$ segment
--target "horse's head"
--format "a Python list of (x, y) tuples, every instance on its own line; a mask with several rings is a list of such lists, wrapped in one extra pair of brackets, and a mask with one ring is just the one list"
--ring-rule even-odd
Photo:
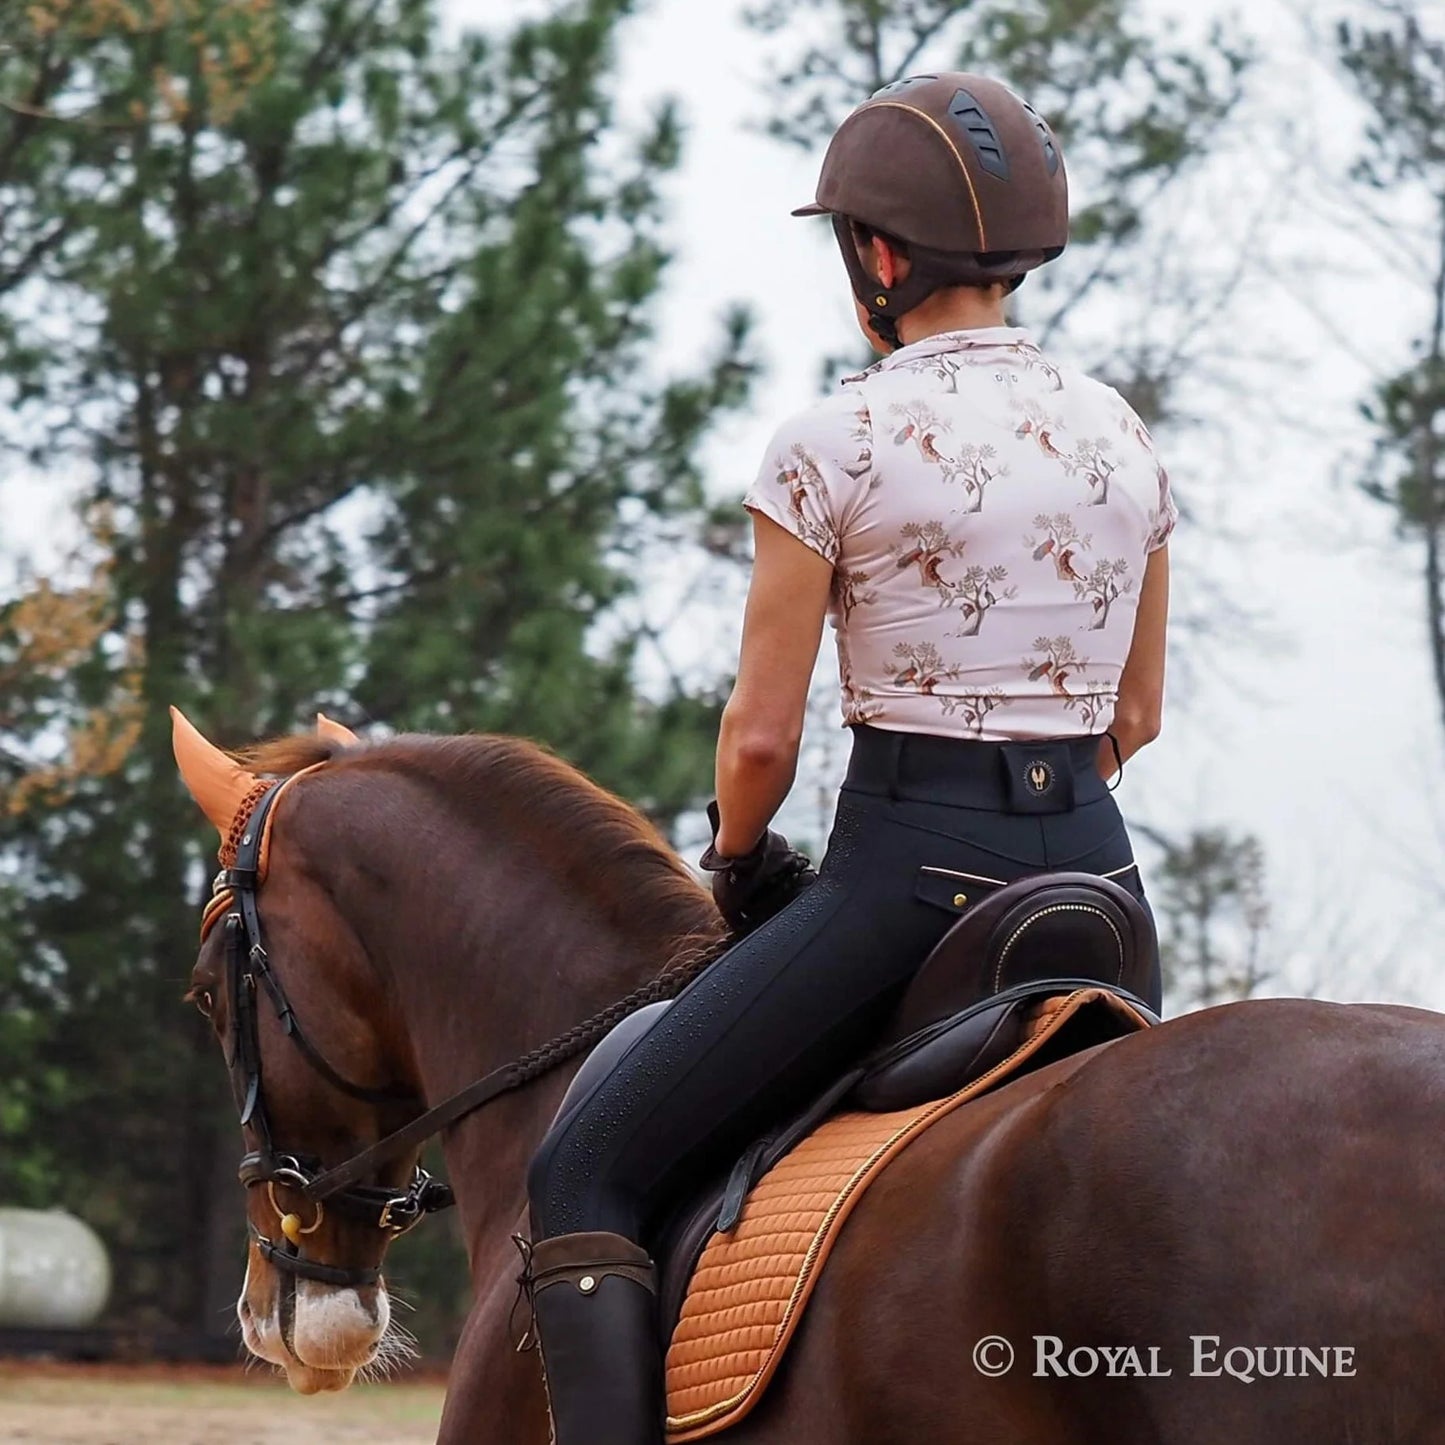
[[(379, 1268), (389, 1240), (452, 1196), (415, 1166), (419, 1144), (445, 1129), (449, 1172), (462, 1188), (469, 1246), (502, 1252), (525, 1209), (524, 1167), (560, 1101), (569, 1068), (626, 995), (651, 992), (664, 965), (697, 970), (723, 937), (713, 902), (646, 819), (560, 759), (524, 740), (482, 735), (451, 738), (404, 736), (364, 747), (329, 723), (318, 737), (284, 739), (233, 759), (175, 714), (176, 758), (189, 791), (222, 836), (222, 872), (205, 917), (191, 995), (211, 1020), (230, 1072), (243, 1126), (250, 1252), (239, 1312), (248, 1348), (285, 1369), (297, 1390), (339, 1389), (388, 1347), (389, 1302)], [(483, 1104), (508, 1099), (483, 1119)]]
[(209, 1019), (227, 1062), (243, 1128), (250, 1240), (247, 1273), (237, 1308), (247, 1349), (286, 1370), (292, 1387), (303, 1393), (346, 1388), (356, 1373), (386, 1352), (391, 1311), (380, 1265), (388, 1242), (418, 1217), (427, 1178), (416, 1169), (416, 1154), (386, 1161), (336, 1193), (315, 1189), (318, 1176), (382, 1137), (422, 1109), (406, 1043), (395, 1032), (384, 983), (308, 858), (304, 839), (288, 842), (271, 826), (290, 786), (349, 741), (345, 730), (324, 722), (309, 758), (299, 749), (286, 782), (267, 782), (206, 741), (179, 713), (173, 714), (177, 763), (193, 797), (222, 835), (222, 871), (205, 923), (189, 996)]

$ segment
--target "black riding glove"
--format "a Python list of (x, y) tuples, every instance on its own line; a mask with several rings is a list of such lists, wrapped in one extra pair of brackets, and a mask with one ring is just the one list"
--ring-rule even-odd
[[(712, 896), (727, 923), (740, 938), (782, 910), (818, 878), (808, 858), (792, 848), (785, 837), (769, 829), (748, 854), (728, 859), (718, 852), (714, 841), (699, 859), (699, 866), (712, 874)], [(720, 819), (716, 802), (707, 807), (715, 841)]]

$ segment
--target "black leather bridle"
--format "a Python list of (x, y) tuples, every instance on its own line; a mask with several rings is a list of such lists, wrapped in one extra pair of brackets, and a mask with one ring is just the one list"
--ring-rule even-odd
[(248, 1225), (259, 1253), (274, 1266), (294, 1275), (341, 1287), (369, 1287), (379, 1282), (380, 1269), (333, 1266), (306, 1257), (286, 1230), (286, 1218), (273, 1194), (277, 1184), (291, 1188), (318, 1208), (314, 1220), (296, 1233), (305, 1236), (320, 1226), (323, 1204), (395, 1238), (456, 1201), (451, 1187), (416, 1165), (409, 1186), (400, 1191), (365, 1183), (385, 1163), (419, 1148), (441, 1131), (500, 1095), (520, 1088), (591, 1048), (628, 1014), (646, 1005), (675, 995), (712, 960), (708, 951), (681, 960), (607, 1009), (519, 1059), (493, 1071), (340, 1164), (326, 1170), (315, 1156), (277, 1149), (263, 1095), (258, 1019), (261, 991), (268, 997), (285, 1033), (319, 1075), (340, 1092), (368, 1103), (397, 1104), (416, 1099), (410, 1088), (360, 1086), (341, 1075), (314, 1046), (302, 1028), (265, 950), (257, 903), (267, 819), (284, 785), (276, 784), (259, 797), (238, 838), (234, 863), (215, 878), (214, 893), (230, 892), (234, 903), (224, 913), (226, 986), (231, 1016), (229, 1065), (242, 1127), (251, 1130), (259, 1145), (242, 1158), (238, 1177), (248, 1188), (266, 1185), (285, 1236), (279, 1243)]
[[(259, 1146), (241, 1159), (238, 1177), (247, 1188), (266, 1185), (279, 1218), (285, 1218), (274, 1197), (276, 1184), (296, 1190), (316, 1206), (316, 1218), (301, 1233), (312, 1233), (321, 1223), (324, 1205), (397, 1238), (429, 1213), (449, 1207), (455, 1200), (449, 1186), (432, 1178), (418, 1164), (407, 1188), (402, 1191), (348, 1181), (323, 1189), (320, 1161), (306, 1154), (278, 1150), (263, 1096), (258, 1021), (261, 991), (266, 992), (284, 1031), (309, 1064), (330, 1086), (355, 1099), (374, 1104), (396, 1104), (415, 1098), (411, 1090), (397, 1086), (378, 1088), (356, 1084), (339, 1073), (312, 1043), (301, 1026), (264, 947), (256, 897), (260, 882), (259, 863), (268, 815), (280, 791), (279, 785), (262, 794), (238, 842), (235, 865), (219, 874), (215, 888), (232, 892), (234, 907), (224, 917), (226, 982), (231, 1016), (230, 1068), (242, 1126), (250, 1129)], [(365, 1287), (377, 1284), (381, 1272), (374, 1268), (343, 1268), (307, 1258), (291, 1238), (275, 1241), (251, 1225), (250, 1232), (262, 1257), (278, 1268), (302, 1277), (342, 1287)]]

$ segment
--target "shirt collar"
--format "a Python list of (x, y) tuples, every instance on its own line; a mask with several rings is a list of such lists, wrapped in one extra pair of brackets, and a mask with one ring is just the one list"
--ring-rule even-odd
[(1038, 348), (1027, 330), (1015, 327), (994, 327), (952, 331), (935, 334), (905, 346), (878, 361), (857, 376), (845, 379), (851, 381), (877, 373), (906, 366), (935, 356), (971, 350), (1009, 348), (1037, 352)]

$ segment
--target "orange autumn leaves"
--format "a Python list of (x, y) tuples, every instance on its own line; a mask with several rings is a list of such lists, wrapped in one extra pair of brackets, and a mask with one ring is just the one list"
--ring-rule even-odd
[(80, 108), (67, 105), (63, 95), (44, 95), (41, 106), (20, 97), (5, 98), (4, 105), (24, 113), (103, 126), (142, 124), (155, 121), (182, 124), (195, 112), (204, 113), (209, 124), (226, 124), (237, 114), (250, 92), (274, 72), (277, 17), (275, 0), (35, 0), (23, 8), (29, 36), (22, 30), (9, 36), (13, 48), (23, 53), (29, 44), (49, 50), (62, 41), (80, 49), (111, 36), (162, 37), (168, 42), (157, 50), (158, 59), (151, 69), (151, 88), (145, 97), (133, 96), (119, 113), (103, 96)]
[[(141, 725), (139, 650), (133, 639), (117, 638), (108, 564), (102, 564), (83, 582), (69, 586), (40, 578), (10, 603), (0, 603), (0, 818), (20, 816), (32, 807), (62, 801), (85, 780), (117, 772), (136, 745)], [(110, 695), (100, 706), (35, 704), (36, 693), (52, 682), (58, 689), (70, 672), (108, 644), (121, 650)]]

